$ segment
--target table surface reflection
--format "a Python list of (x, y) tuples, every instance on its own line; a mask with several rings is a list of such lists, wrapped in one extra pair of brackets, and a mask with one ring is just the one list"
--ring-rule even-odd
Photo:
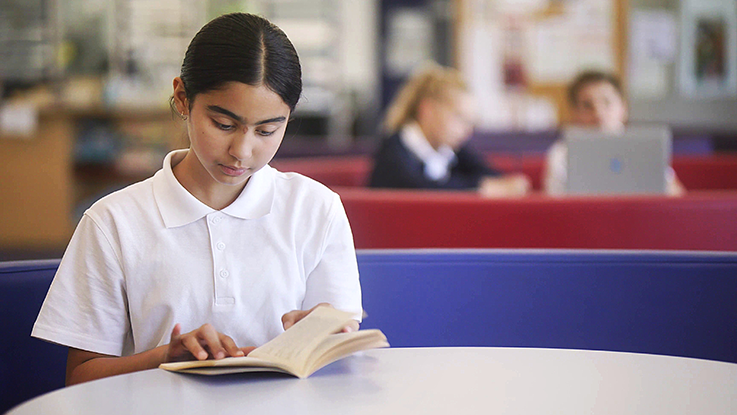
[(174, 414), (179, 415), (211, 413), (284, 414), (439, 414), (462, 413), (549, 414), (737, 414), (737, 365), (696, 359), (626, 353), (555, 349), (493, 348), (394, 348), (368, 351), (337, 361), (303, 380), (280, 374), (253, 373), (209, 377), (171, 373), (157, 369), (113, 377), (62, 389), (31, 400), (10, 411), (8, 415), (66, 414), (83, 415)]

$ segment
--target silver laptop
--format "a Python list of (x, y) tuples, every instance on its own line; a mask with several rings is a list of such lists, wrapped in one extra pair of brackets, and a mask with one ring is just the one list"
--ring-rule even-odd
[(628, 128), (620, 133), (607, 133), (596, 130), (576, 128), (566, 129), (563, 134), (567, 147), (567, 171), (566, 194), (666, 194), (666, 170), (670, 165), (671, 156), (672, 136), (669, 128), (664, 126), (638, 126)]

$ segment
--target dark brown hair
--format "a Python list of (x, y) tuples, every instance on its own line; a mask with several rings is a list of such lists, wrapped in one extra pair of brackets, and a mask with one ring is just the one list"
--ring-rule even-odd
[(575, 107), (578, 103), (578, 96), (581, 90), (588, 85), (603, 82), (608, 83), (613, 86), (620, 96), (624, 99), (624, 93), (619, 79), (613, 74), (601, 71), (589, 70), (579, 74), (570, 85), (568, 89), (568, 98), (571, 105)]
[(198, 94), (219, 89), (229, 82), (239, 82), (253, 86), (264, 85), (281, 97), (293, 111), (302, 93), (301, 66), (295, 48), (282, 30), (262, 17), (245, 13), (231, 13), (216, 18), (209, 22), (194, 36), (185, 54), (180, 74), (190, 106)]

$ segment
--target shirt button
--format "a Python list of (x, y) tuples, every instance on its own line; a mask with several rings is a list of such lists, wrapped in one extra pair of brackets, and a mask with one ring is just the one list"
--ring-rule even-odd
[(217, 249), (221, 251), (225, 249), (226, 245), (222, 242), (218, 242), (216, 245)]
[(221, 270), (220, 272), (220, 276), (223, 278), (227, 278), (229, 276), (229, 272), (226, 270)]

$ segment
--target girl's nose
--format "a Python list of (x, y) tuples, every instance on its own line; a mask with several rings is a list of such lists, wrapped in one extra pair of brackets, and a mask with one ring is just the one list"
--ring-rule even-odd
[(249, 159), (252, 155), (253, 147), (252, 142), (252, 138), (249, 133), (246, 131), (238, 137), (234, 139), (230, 146), (229, 153), (234, 157), (239, 160), (244, 160)]
[(597, 123), (602, 123), (607, 117), (607, 110), (605, 107), (601, 106), (597, 106), (594, 110), (594, 117)]

